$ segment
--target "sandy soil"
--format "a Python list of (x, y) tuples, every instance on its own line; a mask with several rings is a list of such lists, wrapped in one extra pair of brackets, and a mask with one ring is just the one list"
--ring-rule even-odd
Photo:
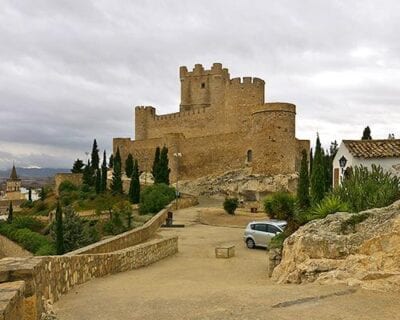
[[(175, 234), (179, 235), (179, 253), (148, 267), (95, 280), (76, 288), (64, 297), (54, 306), (60, 320), (113, 319), (153, 319), (253, 319), (319, 319), (400, 319), (400, 306), (396, 295), (359, 290), (341, 286), (299, 285), (275, 285), (266, 276), (266, 251), (261, 249), (251, 250), (245, 248), (242, 238), (243, 229), (202, 225), (199, 222), (204, 205), (198, 207), (181, 210), (175, 213), (176, 223), (184, 223), (187, 227), (180, 229), (162, 229), (157, 237)], [(236, 257), (229, 259), (216, 259), (214, 253), (215, 245), (232, 242), (236, 247)]]

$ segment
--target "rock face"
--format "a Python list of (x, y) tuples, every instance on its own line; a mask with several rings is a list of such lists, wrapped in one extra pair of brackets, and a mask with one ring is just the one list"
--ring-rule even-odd
[(297, 187), (298, 174), (268, 176), (250, 173), (250, 168), (247, 169), (230, 171), (218, 176), (206, 176), (195, 180), (179, 182), (179, 190), (186, 193), (201, 196), (209, 196), (219, 198), (224, 198), (227, 196), (233, 196), (237, 197), (241, 200), (250, 201), (259, 201), (268, 194), (279, 191), (284, 191), (295, 192)]
[(400, 200), (389, 207), (369, 210), (358, 214), (340, 213), (332, 214), (323, 219), (313, 221), (305, 225), (285, 240), (282, 255), (282, 262), (273, 270), (272, 279), (280, 283), (301, 283), (306, 282), (333, 283), (345, 283), (349, 285), (359, 285), (364, 288), (385, 291), (400, 291)]

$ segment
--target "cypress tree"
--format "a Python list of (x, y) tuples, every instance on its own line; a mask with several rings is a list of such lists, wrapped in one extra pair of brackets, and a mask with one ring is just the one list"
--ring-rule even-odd
[(311, 175), (313, 163), (313, 150), (314, 149), (310, 148), (310, 152), (309, 157), (310, 155), (309, 166), (309, 172)]
[(103, 160), (101, 168), (101, 192), (105, 192), (107, 189), (107, 167), (106, 156), (106, 152), (104, 149), (103, 156)]
[(12, 201), (10, 201), (9, 205), (8, 214), (7, 221), (10, 225), (13, 221), (13, 206)]
[(82, 176), (83, 184), (85, 184), (91, 186), (92, 186), (94, 181), (93, 180), (93, 169), (90, 160), (88, 160), (87, 164), (86, 164), (84, 169), (83, 170), (83, 178)]
[(95, 188), (96, 194), (100, 194), (102, 190), (101, 188), (102, 186), (102, 182), (101, 171), (98, 169), (96, 169), (95, 180)]
[(31, 202), (32, 202), (32, 188), (29, 188), (28, 193), (28, 201)]
[(152, 169), (152, 173), (154, 180), (155, 183), (158, 183), (159, 179), (159, 172), (160, 154), (160, 147), (157, 147), (155, 153)]
[(109, 168), (112, 169), (113, 168), (114, 158), (113, 154), (111, 154), (109, 160)]
[(63, 223), (62, 210), (59, 202), (57, 202), (56, 215), (55, 214), (56, 222), (55, 220), (56, 226), (56, 250), (58, 255), (60, 255), (64, 254), (64, 240)]
[(131, 203), (135, 204), (139, 203), (140, 199), (140, 190), (139, 171), (138, 164), (137, 160), (135, 160), (132, 173), (129, 191), (129, 198), (131, 202)]
[(170, 170), (168, 166), (169, 162), (168, 155), (168, 149), (165, 145), (161, 150), (160, 157), (159, 166), (159, 170), (158, 183), (164, 183), (168, 185), (169, 185), (170, 182), (169, 179)]
[(116, 161), (114, 161), (113, 174), (112, 178), (111, 189), (113, 194), (122, 194), (123, 192), (122, 180), (121, 175), (122, 175), (120, 162)]
[(115, 157), (113, 159), (113, 166), (115, 166), (116, 162), (117, 164), (117, 161), (122, 169), (122, 162), (119, 148), (118, 146), (116, 153), (115, 152)]
[(311, 187), (310, 191), (312, 204), (317, 204), (323, 199), (325, 192), (325, 187), (326, 183), (325, 176), (325, 170), (323, 150), (322, 151), (320, 140), (318, 134), (317, 136), (316, 145), (314, 158), (311, 175)]
[(99, 152), (96, 139), (94, 139), (91, 156), (91, 162), (92, 168), (94, 173), (95, 171), (95, 170), (99, 168)]
[(363, 134), (361, 139), (364, 140), (372, 140), (371, 134), (371, 130), (369, 126), (368, 126), (364, 129)]
[(78, 158), (75, 162), (74, 161), (73, 168), (71, 170), (72, 173), (82, 173), (83, 171), (84, 164), (83, 161)]
[(297, 192), (297, 196), (299, 204), (301, 208), (306, 209), (310, 206), (310, 202), (309, 187), (310, 185), (308, 168), (307, 153), (305, 149), (303, 149), (302, 152), (301, 169), (300, 167), (299, 182)]
[(133, 172), (134, 163), (132, 154), (130, 152), (125, 162), (125, 170), (127, 177), (131, 177)]

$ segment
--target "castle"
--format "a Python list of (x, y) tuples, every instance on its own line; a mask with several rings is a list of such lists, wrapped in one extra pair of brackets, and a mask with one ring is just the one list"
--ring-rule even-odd
[(141, 170), (150, 172), (156, 147), (167, 146), (169, 151), (169, 164), (171, 171), (171, 181), (192, 179), (211, 174), (221, 174), (226, 171), (250, 167), (252, 172), (266, 175), (289, 174), (299, 171), (302, 149), (309, 150), (309, 141), (296, 139), (295, 134), (296, 105), (290, 103), (274, 102), (265, 103), (265, 83), (262, 79), (248, 77), (231, 79), (228, 69), (222, 67), (221, 63), (214, 63), (209, 71), (197, 63), (192, 71), (188, 71), (187, 67), (180, 67), (181, 99), (179, 112), (159, 116), (153, 106), (136, 106), (135, 111), (135, 141), (128, 138), (113, 138), (113, 153), (119, 148), (123, 164), (130, 152), (138, 161)]

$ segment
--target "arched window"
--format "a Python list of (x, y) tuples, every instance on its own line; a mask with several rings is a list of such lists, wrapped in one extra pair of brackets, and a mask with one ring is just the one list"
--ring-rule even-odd
[(248, 150), (247, 153), (247, 162), (252, 162), (252, 150)]

